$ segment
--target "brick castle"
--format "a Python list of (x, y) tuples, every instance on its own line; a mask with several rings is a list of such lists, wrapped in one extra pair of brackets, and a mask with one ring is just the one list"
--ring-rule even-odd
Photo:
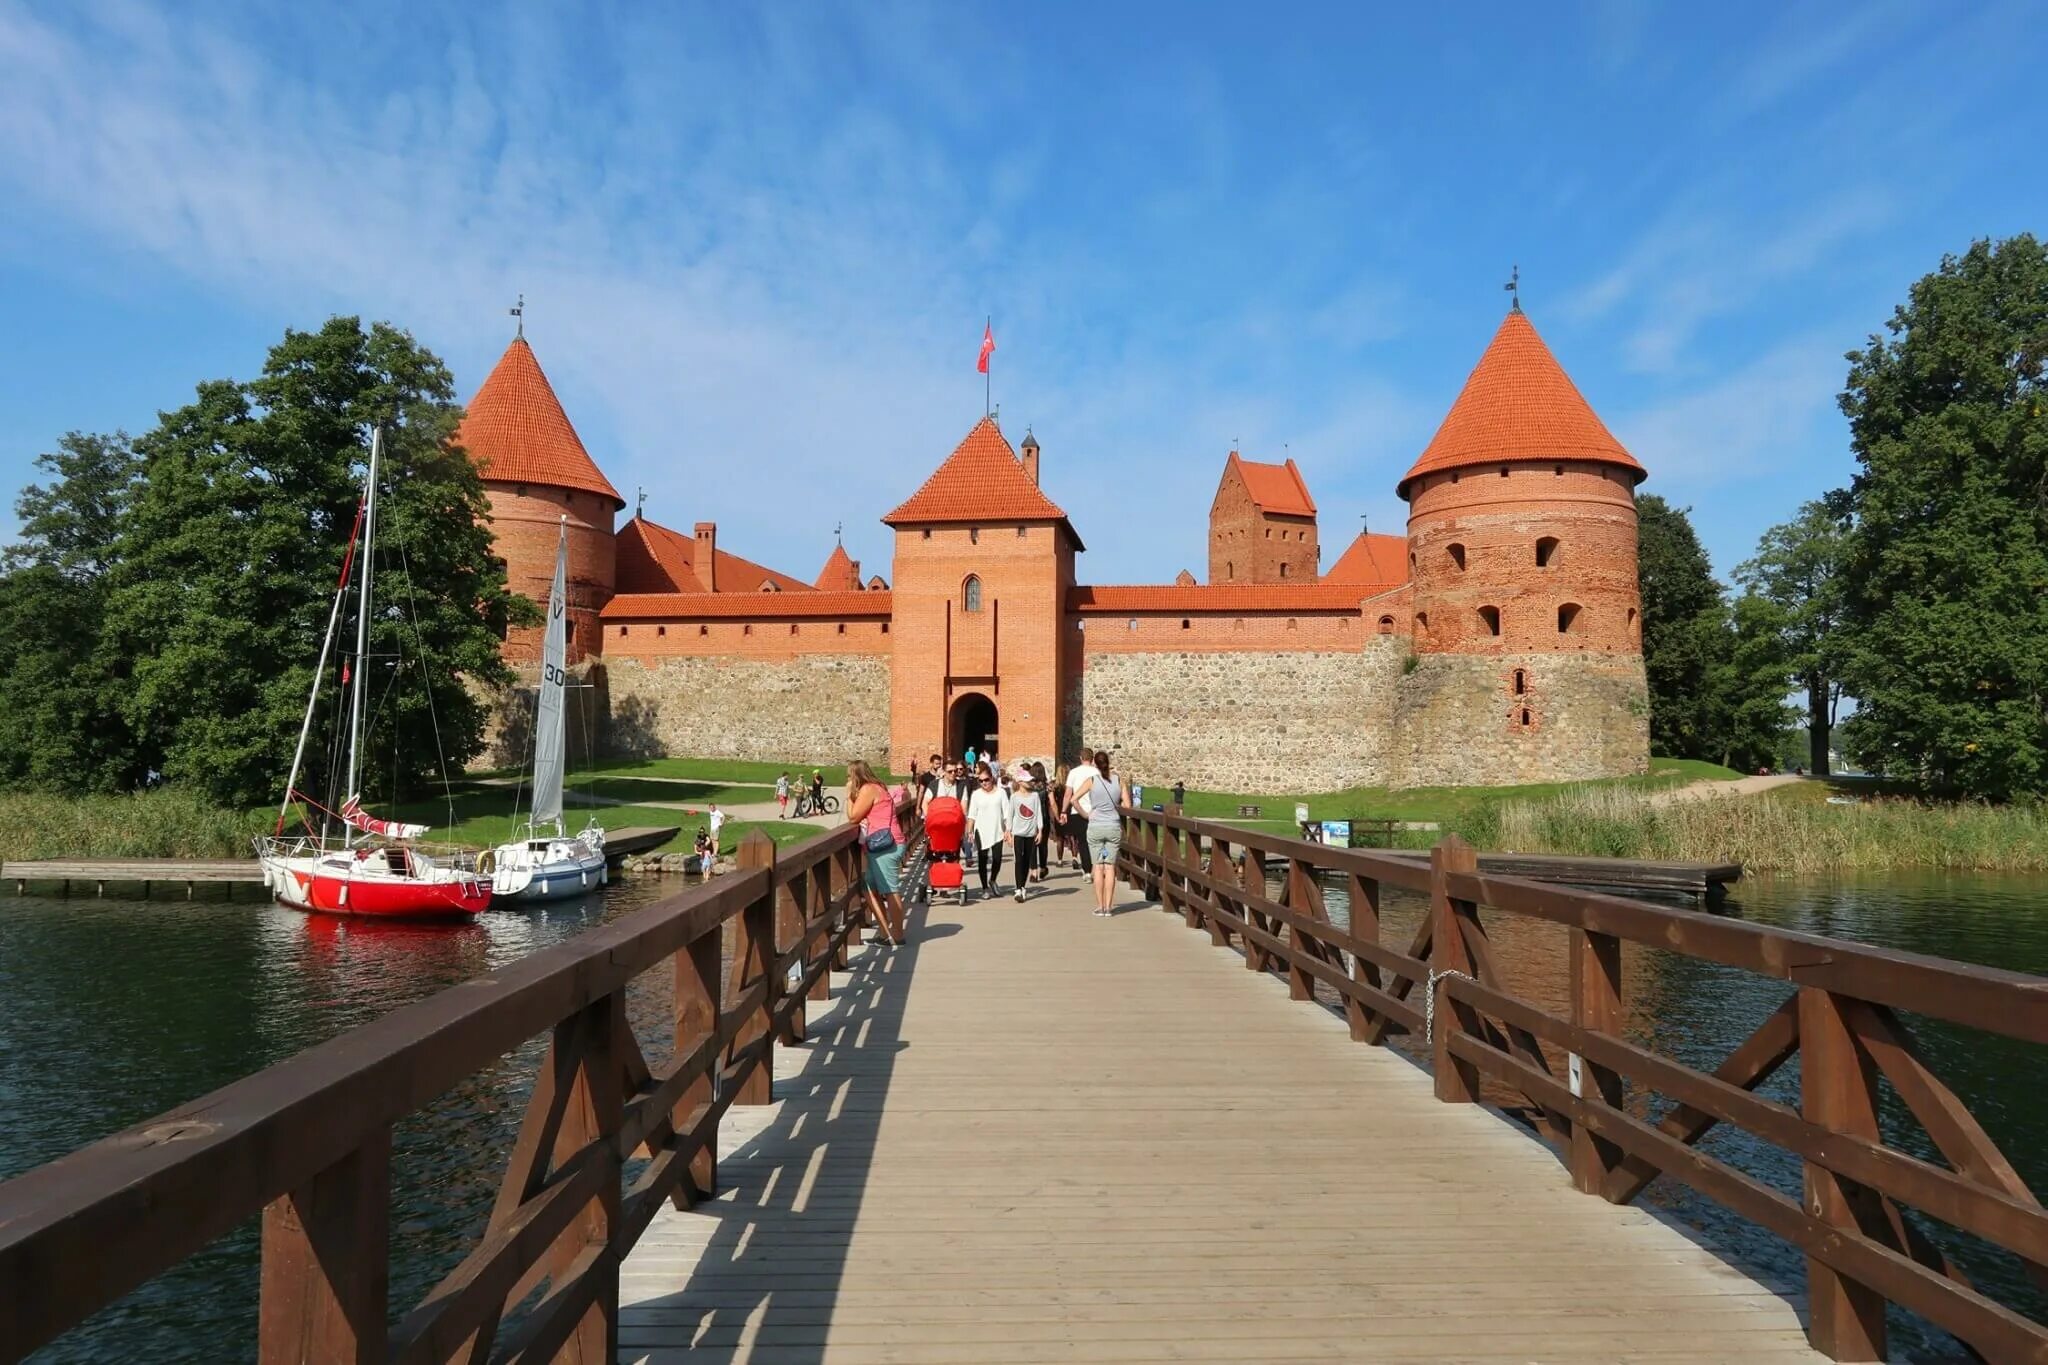
[[(1646, 769), (1647, 732), (1633, 488), (1646, 474), (1597, 417), (1520, 310), (1506, 317), (1434, 437), (1397, 487), (1411, 508), (1406, 537), (1360, 533), (1325, 569), (1314, 498), (1299, 467), (1227, 456), (1211, 510), (1207, 582), (1183, 570), (1173, 584), (1093, 587), (1076, 581), (1082, 536), (1040, 486), (1041, 447), (1030, 433), (1014, 448), (994, 419), (982, 418), (922, 485), (880, 519), (895, 533), (889, 577), (869, 576), (837, 546), (808, 581), (722, 549), (714, 521), (680, 533), (638, 515), (617, 524), (626, 504), (582, 444), (524, 338), (515, 340), (474, 397), (459, 436), (483, 474), (498, 545), (514, 590), (546, 599), (560, 518), (568, 518), (571, 658), (594, 683), (596, 743), (613, 752), (797, 761), (862, 756), (904, 771), (911, 758), (973, 745), (1013, 758), (1067, 756), (1084, 737), (1140, 780), (1226, 790), (1311, 791), (1358, 785), (1484, 785), (1607, 777)], [(537, 660), (538, 631), (514, 631), (504, 647), (515, 665)]]

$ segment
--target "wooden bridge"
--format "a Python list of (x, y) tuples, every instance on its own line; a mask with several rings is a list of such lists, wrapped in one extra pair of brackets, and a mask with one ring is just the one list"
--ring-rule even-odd
[[(739, 871), (408, 1008), (0, 1187), (0, 1359), (14, 1359), (261, 1211), (260, 1349), (264, 1360), (800, 1361), (1882, 1359), (1888, 1301), (1948, 1328), (1990, 1361), (2048, 1360), (2048, 1328), (1966, 1278), (1941, 1248), (1961, 1231), (2038, 1277), (2048, 1256), (2048, 1217), (1960, 1101), (1920, 1060), (1900, 1011), (2048, 1044), (2048, 981), (1476, 872), (1471, 849), (1447, 842), (1429, 866), (1132, 811), (1125, 838), (1126, 909), (1097, 920), (1071, 876), (1029, 902), (918, 907), (905, 947), (858, 946), (860, 849), (847, 829), (784, 852), (750, 838)], [(466, 1260), (395, 1323), (387, 1295), (390, 1125), (536, 1034), (552, 1036), (494, 1209)], [(1785, 1002), (1710, 1075), (1643, 1047), (1621, 1030), (1625, 942), (1789, 982)], [(1804, 1282), (1766, 1285), (1631, 1202), (1655, 1179), (1679, 1180), (1805, 1253)], [(1793, 1199), (1698, 1146), (1722, 1122), (1803, 1161), (1803, 1197)], [(1506, 954), (1514, 922), (1546, 925), (1563, 956), (1556, 999)], [(628, 1027), (626, 986), (649, 972), (670, 984), (672, 1026), (656, 1044)], [(1944, 1161), (1924, 1160), (1879, 1140), (1880, 1097), (1911, 1111)], [(1382, 888), (1426, 892), (1428, 913), (1392, 943)], [(1753, 1092), (1795, 1053), (1802, 1059), (1797, 1107)], [(1351, 925), (1332, 924), (1322, 900), (1332, 875), (1347, 885)], [(1674, 1106), (1652, 1123), (1642, 1104), (1653, 1093)]]

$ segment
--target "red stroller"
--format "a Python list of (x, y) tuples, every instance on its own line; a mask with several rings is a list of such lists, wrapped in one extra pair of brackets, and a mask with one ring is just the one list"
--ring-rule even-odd
[(927, 887), (932, 900), (942, 893), (955, 895), (965, 904), (964, 880), (961, 853), (966, 826), (965, 812), (959, 800), (949, 794), (933, 797), (927, 805), (924, 824), (928, 850), (927, 871)]

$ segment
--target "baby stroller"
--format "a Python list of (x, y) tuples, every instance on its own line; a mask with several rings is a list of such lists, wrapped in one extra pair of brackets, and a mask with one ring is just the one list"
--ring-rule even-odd
[(949, 795), (935, 796), (928, 804), (925, 814), (925, 829), (928, 850), (927, 871), (927, 899), (936, 900), (940, 894), (955, 895), (963, 906), (966, 902), (961, 852), (966, 826), (964, 809), (958, 799)]

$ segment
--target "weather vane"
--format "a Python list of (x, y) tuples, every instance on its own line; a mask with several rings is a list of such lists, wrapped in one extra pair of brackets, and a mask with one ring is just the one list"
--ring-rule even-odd
[(1361, 534), (1369, 534), (1369, 514), (1360, 513), (1361, 525)]
[(509, 314), (517, 319), (517, 337), (523, 339), (523, 322), (524, 304), (523, 291), (518, 294), (515, 306), (508, 310)]
[(1503, 285), (1503, 289), (1511, 294), (1511, 312), (1521, 313), (1518, 288), (1519, 284), (1519, 267), (1517, 263), (1511, 267), (1511, 276), (1510, 281)]
[(644, 519), (644, 507), (647, 495), (644, 486), (637, 486), (636, 491), (636, 510), (635, 515), (636, 519)]
[(835, 542), (839, 543), (843, 543), (843, 521), (839, 522), (835, 522)]

